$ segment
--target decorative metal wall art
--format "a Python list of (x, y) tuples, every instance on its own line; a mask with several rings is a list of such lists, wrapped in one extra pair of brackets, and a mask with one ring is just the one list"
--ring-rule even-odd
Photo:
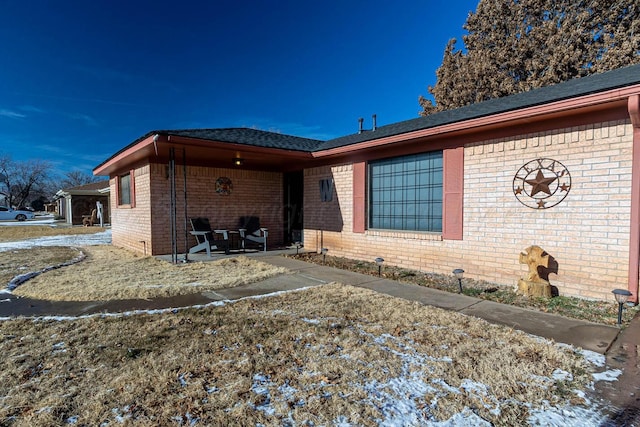
[(513, 192), (517, 199), (524, 205), (533, 209), (548, 209), (560, 203), (569, 193), (571, 186), (571, 177), (567, 168), (561, 163), (555, 160), (547, 158), (540, 158), (528, 162), (519, 169), (515, 175), (513, 181)]
[(233, 188), (233, 185), (231, 179), (227, 177), (220, 177), (216, 180), (215, 185), (215, 192), (221, 195), (230, 195)]

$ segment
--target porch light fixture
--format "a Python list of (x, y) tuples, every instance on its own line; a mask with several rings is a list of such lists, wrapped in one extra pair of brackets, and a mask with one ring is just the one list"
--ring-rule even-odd
[(464, 270), (459, 268), (454, 270), (453, 271), (454, 276), (458, 279), (459, 290), (459, 294), (463, 292), (462, 285), (462, 280), (464, 272)]
[(242, 166), (244, 163), (244, 159), (242, 158), (237, 157), (233, 159), (233, 164), (236, 166)]
[(614, 289), (612, 292), (618, 304), (618, 319), (617, 324), (621, 326), (622, 320), (622, 313), (623, 305), (627, 302), (628, 298), (632, 295), (628, 290), (622, 289)]
[(375, 257), (375, 262), (378, 267), (378, 275), (380, 278), (381, 274), (381, 268), (383, 264), (384, 260), (382, 257), (377, 257), (376, 259)]
[(328, 251), (328, 248), (323, 248), (322, 247), (321, 252), (323, 256), (323, 264), (325, 263), (326, 259), (326, 255)]

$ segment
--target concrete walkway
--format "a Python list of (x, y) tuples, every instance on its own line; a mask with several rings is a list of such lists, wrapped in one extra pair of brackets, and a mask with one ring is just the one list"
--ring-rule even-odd
[(141, 300), (73, 302), (55, 302), (18, 298), (8, 294), (4, 302), (0, 303), (0, 317), (19, 316), (74, 316), (98, 313), (182, 307), (263, 294), (309, 287), (334, 282), (362, 287), (393, 296), (473, 316), (559, 342), (570, 344), (603, 354), (611, 347), (619, 332), (617, 327), (606, 326), (498, 303), (410, 284), (400, 283), (382, 278), (309, 263), (271, 253), (252, 253), (262, 261), (289, 269), (294, 274), (283, 275), (245, 286), (176, 297)]

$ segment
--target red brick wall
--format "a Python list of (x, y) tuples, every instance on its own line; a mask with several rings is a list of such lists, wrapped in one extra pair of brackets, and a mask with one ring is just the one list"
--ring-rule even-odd
[[(315, 249), (319, 251), (321, 247), (328, 245), (335, 246), (333, 239), (341, 239), (344, 235), (343, 231), (351, 233), (353, 229), (352, 213), (353, 209), (353, 181), (352, 164), (329, 167), (324, 167), (304, 170), (304, 194), (303, 211), (305, 234), (305, 248), (310, 249)], [(333, 179), (333, 196), (331, 201), (321, 202), (320, 180)], [(317, 233), (317, 237), (314, 241), (314, 246), (308, 246), (306, 242), (310, 242), (306, 236), (312, 230)]]
[(152, 239), (150, 219), (150, 167), (147, 165), (133, 170), (135, 182), (134, 187), (135, 207), (125, 206), (118, 206), (117, 187), (117, 177), (110, 178), (110, 189), (112, 197), (110, 197), (112, 240), (113, 245), (133, 250), (142, 253), (151, 254), (151, 248), (153, 243)]
[[(177, 166), (176, 171), (176, 193), (177, 241), (178, 253), (182, 253), (191, 246), (195, 245), (195, 239), (188, 233), (191, 229), (188, 218), (195, 217), (208, 217), (213, 228), (237, 230), (239, 218), (243, 216), (259, 216), (262, 227), (269, 228), (268, 247), (277, 247), (283, 243), (283, 186), (282, 173), (199, 167), (187, 167), (187, 226), (185, 227), (184, 200), (184, 176), (182, 166)], [(136, 203), (135, 208), (117, 208), (114, 204), (115, 198), (112, 198), (113, 226), (113, 244), (142, 252), (146, 244), (148, 254), (157, 255), (171, 253), (170, 202), (170, 185), (165, 164), (151, 164), (135, 171), (135, 191)], [(231, 179), (233, 187), (230, 195), (221, 195), (215, 192), (215, 182), (220, 177), (227, 177)], [(115, 195), (115, 179), (112, 179), (111, 186)]]

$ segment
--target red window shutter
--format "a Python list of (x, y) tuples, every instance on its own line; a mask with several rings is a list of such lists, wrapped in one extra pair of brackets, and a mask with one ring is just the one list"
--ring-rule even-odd
[(366, 162), (353, 163), (353, 233), (365, 233), (365, 214), (366, 172)]
[(453, 149), (447, 149), (443, 151), (443, 191), (444, 195), (443, 204), (443, 230), (442, 235), (443, 239), (452, 240), (463, 240), (463, 200), (464, 178), (464, 147), (460, 147)]
[(135, 207), (135, 170), (131, 169), (133, 170), (130, 170), (130, 207), (133, 208)]
[(120, 191), (121, 193), (120, 177), (119, 175), (115, 175), (115, 201), (116, 207), (119, 207), (120, 205)]

